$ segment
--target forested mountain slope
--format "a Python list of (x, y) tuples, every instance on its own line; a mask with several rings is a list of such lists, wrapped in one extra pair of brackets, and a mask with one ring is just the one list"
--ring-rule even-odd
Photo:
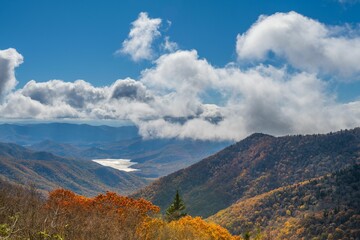
[(246, 199), (280, 187), (289, 185), (324, 175), (360, 162), (360, 127), (352, 130), (347, 130), (334, 133), (325, 134), (276, 137), (262, 134), (254, 134), (243, 140), (187, 168), (160, 179), (136, 193), (135, 197), (144, 197), (165, 210), (177, 188), (182, 194), (189, 213), (193, 215), (209, 216), (229, 206), (240, 199)]
[(62, 158), (47, 152), (36, 152), (15, 144), (0, 143), (0, 177), (12, 182), (25, 185), (34, 184), (36, 188), (44, 190), (49, 190), (60, 187), (67, 188), (80, 194), (88, 195), (94, 195), (107, 190), (115, 191), (123, 194), (127, 194), (145, 185), (146, 181), (130, 173), (123, 172), (107, 167), (102, 166), (94, 162), (81, 160)]
[(225, 227), (235, 234), (241, 234), (247, 231), (255, 233), (259, 229), (265, 239), (358, 239), (360, 235), (360, 165), (354, 165), (354, 166), (317, 178), (278, 189), (238, 202), (210, 217), (209, 220), (213, 221)]

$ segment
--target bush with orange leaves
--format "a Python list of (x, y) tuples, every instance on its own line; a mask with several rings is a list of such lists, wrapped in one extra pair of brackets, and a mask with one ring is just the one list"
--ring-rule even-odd
[(240, 236), (233, 236), (225, 229), (214, 223), (207, 222), (199, 217), (194, 217), (187, 216), (175, 221), (167, 222), (160, 219), (153, 218), (149, 218), (140, 225), (137, 230), (137, 234), (139, 239), (148, 240), (241, 240)]
[(105, 194), (101, 194), (93, 198), (88, 198), (75, 194), (69, 190), (60, 189), (50, 192), (48, 200), (45, 206), (48, 211), (48, 220), (50, 228), (45, 230), (49, 236), (56, 234), (66, 239), (109, 239), (137, 239), (136, 232), (137, 227), (148, 217), (159, 212), (159, 208), (151, 203), (143, 199), (136, 200), (128, 197), (120, 196), (115, 193), (109, 192)]
[(194, 218), (188, 216), (169, 222), (160, 219), (159, 208), (146, 200), (129, 198), (110, 192), (89, 198), (78, 195), (68, 190), (60, 189), (51, 192), (46, 200), (35, 192), (8, 184), (4, 184), (0, 183), (0, 239), (28, 239), (51, 240), (116, 240), (191, 240), (211, 240), (237, 240), (241, 237), (234, 237), (225, 229), (213, 223), (209, 223), (198, 217)]

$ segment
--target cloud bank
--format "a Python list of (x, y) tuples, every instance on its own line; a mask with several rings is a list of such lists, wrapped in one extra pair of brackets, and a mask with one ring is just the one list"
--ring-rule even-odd
[[(263, 132), (276, 135), (289, 134), (326, 132), (341, 129), (360, 126), (360, 101), (340, 103), (328, 91), (329, 83), (323, 79), (322, 72), (329, 73), (333, 71), (340, 76), (351, 76), (353, 81), (359, 70), (353, 63), (358, 58), (356, 54), (360, 49), (357, 44), (352, 45), (353, 60), (336, 49), (331, 50), (341, 56), (334, 58), (326, 49), (327, 44), (333, 44), (334, 48), (345, 49), (349, 43), (357, 43), (360, 37), (350, 36), (341, 29), (342, 35), (328, 37), (329, 31), (333, 28), (322, 24), (293, 12), (261, 17), (248, 31), (237, 38), (237, 48), (240, 64), (229, 64), (225, 67), (215, 67), (205, 59), (200, 58), (196, 50), (177, 50), (177, 46), (155, 60), (151, 68), (144, 69), (138, 79), (118, 79), (111, 86), (96, 87), (85, 81), (65, 82), (61, 80), (52, 80), (40, 83), (32, 79), (22, 89), (15, 89), (14, 68), (21, 63), (22, 57), (18, 53), (8, 57), (3, 53), (16, 50), (5, 50), (0, 52), (0, 58), (13, 60), (0, 60), (1, 68), (8, 69), (5, 77), (1, 75), (0, 84), (6, 83), (6, 91), (2, 90), (4, 101), (0, 106), (0, 115), (4, 118), (24, 118), (56, 120), (63, 119), (114, 119), (129, 120), (138, 126), (141, 135), (150, 138), (183, 138), (221, 140), (239, 140), (254, 132)], [(266, 64), (269, 50), (283, 58), (285, 63), (282, 67)], [(251, 67), (241, 67), (244, 60), (252, 63)], [(147, 18), (146, 13), (141, 13), (138, 20), (133, 23), (134, 29), (139, 18)], [(298, 71), (289, 70), (287, 64), (297, 67)], [(309, 65), (313, 58), (323, 60), (322, 64), (316, 61)], [(342, 71), (338, 64), (347, 65)], [(155, 24), (147, 27), (156, 30)], [(303, 54), (297, 56), (297, 51)]]

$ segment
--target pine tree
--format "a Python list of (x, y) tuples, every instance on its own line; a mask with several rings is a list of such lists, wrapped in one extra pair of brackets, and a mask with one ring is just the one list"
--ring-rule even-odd
[(249, 231), (246, 231), (243, 236), (244, 238), (244, 240), (250, 240), (251, 235)]
[(177, 220), (187, 215), (188, 214), (182, 211), (186, 208), (184, 203), (179, 194), (178, 190), (177, 189), (175, 197), (172, 203), (166, 211), (166, 220), (169, 222), (175, 220)]

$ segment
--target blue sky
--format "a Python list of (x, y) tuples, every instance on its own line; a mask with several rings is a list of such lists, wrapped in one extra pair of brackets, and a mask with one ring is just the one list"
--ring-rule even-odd
[[(38, 83), (56, 79), (71, 83), (80, 78), (95, 87), (111, 87), (117, 79), (125, 79), (129, 77), (142, 84), (153, 93), (159, 94), (159, 84), (154, 89), (153, 82), (163, 83), (157, 78), (153, 80), (148, 76), (144, 76), (142, 71), (160, 68), (160, 63), (155, 61), (160, 57), (171, 53), (165, 52), (161, 47), (166, 36), (176, 44), (179, 51), (196, 50), (196, 61), (203, 59), (214, 68), (223, 68), (230, 63), (237, 65), (244, 72), (249, 66), (272, 65), (277, 68), (287, 67), (285, 71), (290, 77), (293, 68), (297, 72), (309, 72), (316, 75), (326, 86), (320, 92), (326, 96), (327, 105), (334, 101), (338, 104), (354, 102), (359, 100), (360, 86), (359, 71), (351, 69), (345, 74), (338, 74), (329, 70), (333, 67), (333, 60), (327, 65), (319, 65), (319, 72), (294, 58), (291, 51), (283, 54), (275, 45), (269, 46), (270, 55), (274, 52), (275, 57), (265, 59), (246, 52), (254, 49), (245, 46), (237, 51), (237, 36), (246, 33), (254, 25), (261, 15), (271, 16), (277, 13), (288, 13), (292, 10), (300, 16), (310, 19), (324, 25), (337, 38), (357, 39), (359, 35), (360, 13), (360, 3), (353, 1), (322, 0), (314, 1), (306, 0), (264, 1), (94, 1), (18, 1), (3, 0), (0, 4), (0, 50), (13, 48), (24, 57), (23, 63), (15, 69), (17, 84), (11, 91), (21, 90), (31, 79)], [(128, 37), (133, 22), (138, 18), (141, 12), (146, 13), (149, 19), (161, 19), (158, 29), (160, 36), (152, 39), (152, 58), (133, 61), (130, 54), (114, 54), (123, 48), (123, 43)], [(230, 97), (213, 86), (197, 94), (196, 99), (205, 104), (214, 103), (220, 105), (224, 102), (228, 105)], [(21, 114), (15, 110), (7, 111), (9, 118), (32, 118), (31, 114)], [(172, 91), (179, 93), (178, 86), (163, 85), (160, 89), (168, 88), (160, 94), (163, 98)], [(67, 104), (63, 109), (72, 113), (58, 118), (72, 118), (77, 115), (75, 106)], [(185, 118), (193, 115), (189, 113), (174, 113), (170, 111), (163, 115)], [(288, 131), (268, 130), (272, 133), (310, 132), (313, 130), (294, 130)], [(154, 118), (152, 115), (129, 117), (133, 122), (141, 118)], [(258, 129), (247, 125), (244, 134)], [(343, 29), (335, 34), (330, 29), (338, 27)], [(341, 127), (336, 124), (331, 124), (326, 130)], [(34, 118), (48, 118), (38, 113)], [(100, 118), (114, 118), (107, 114), (103, 115)], [(355, 126), (358, 122), (354, 121), (348, 126)], [(90, 117), (80, 114), (79, 118)], [(314, 127), (313, 131), (323, 130)], [(137, 106), (128, 112), (137, 110)], [(358, 115), (354, 114), (353, 118), (356, 119)], [(4, 100), (11, 104), (11, 100)], [(128, 118), (129, 114), (121, 118)], [(351, 40), (347, 45), (352, 45)], [(193, 112), (199, 111), (194, 108)]]
[(297, 0), (271, 1), (256, 1), (252, 0), (238, 1), (155, 1), (142, 0), (130, 1), (54, 1), (40, 0), (34, 1), (6, 0), (0, 2), (0, 29), (2, 29), (0, 44), (2, 49), (12, 47), (17, 49), (25, 58), (25, 63), (16, 71), (20, 87), (29, 80), (46, 81), (50, 79), (62, 79), (66, 81), (73, 81), (77, 79), (85, 79), (97, 86), (106, 85), (119, 78), (132, 77), (137, 77), (142, 69), (150, 63), (143, 61), (135, 64), (125, 56), (114, 56), (113, 53), (121, 46), (121, 42), (127, 37), (130, 24), (140, 12), (148, 12), (150, 17), (172, 21), (172, 25), (166, 33), (184, 49), (196, 49), (201, 57), (205, 58), (214, 65), (222, 66), (236, 59), (235, 48), (236, 34), (245, 32), (257, 19), (262, 14), (270, 15), (277, 12), (285, 12), (294, 11), (331, 25), (340, 25), (345, 23), (356, 24), (360, 23), (360, 4), (341, 4), (335, 0), (301, 1)]

